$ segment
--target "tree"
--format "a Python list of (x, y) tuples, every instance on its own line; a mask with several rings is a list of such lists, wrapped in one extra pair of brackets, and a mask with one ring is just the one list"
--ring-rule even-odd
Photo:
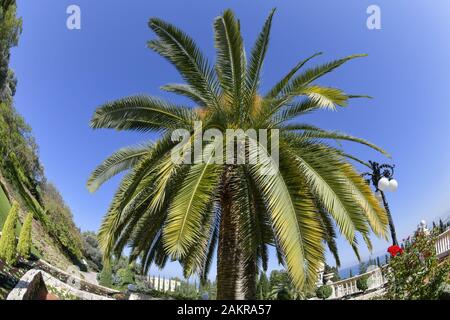
[(439, 219), (439, 229), (440, 233), (443, 233), (445, 231), (445, 227), (443, 222), (442, 219)]
[(317, 297), (321, 299), (325, 300), (330, 297), (332, 293), (332, 289), (331, 287), (327, 285), (324, 285), (317, 288), (316, 293)]
[[(259, 93), (260, 76), (268, 44), (273, 12), (269, 16), (247, 61), (239, 24), (232, 11), (227, 10), (214, 21), (217, 61), (213, 69), (190, 36), (171, 24), (156, 18), (150, 19), (149, 26), (158, 36), (147, 45), (165, 58), (178, 70), (186, 84), (168, 84), (162, 89), (190, 98), (198, 107), (182, 106), (149, 96), (134, 96), (107, 103), (96, 110), (91, 121), (91, 127), (161, 133), (161, 138), (156, 143), (121, 149), (103, 162), (93, 173), (87, 184), (92, 192), (117, 173), (127, 171), (100, 228), (99, 240), (106, 256), (122, 252), (126, 244), (131, 244), (131, 259), (144, 258), (144, 272), (153, 263), (161, 267), (170, 259), (181, 261), (186, 277), (196, 274), (205, 279), (217, 248), (217, 286), (219, 299), (234, 299), (240, 296), (239, 287), (244, 288), (246, 299), (255, 299), (258, 264), (267, 265), (267, 246), (276, 245), (279, 260), (286, 268), (297, 290), (314, 287), (318, 270), (324, 259), (325, 243), (337, 257), (334, 222), (355, 251), (355, 236), (360, 233), (368, 243), (370, 230), (380, 237), (386, 233), (387, 216), (367, 184), (348, 160), (357, 158), (323, 142), (328, 139), (353, 141), (386, 153), (368, 141), (335, 131), (328, 131), (295, 121), (300, 116), (318, 110), (336, 110), (357, 96), (345, 94), (342, 90), (319, 85), (316, 80), (347, 62), (364, 55), (353, 55), (305, 70), (303, 66), (317, 54), (300, 62), (265, 95)], [(261, 153), (266, 162), (238, 164), (236, 153), (228, 164), (216, 160), (222, 153), (220, 146), (236, 149), (235, 139), (217, 138), (199, 142), (199, 138), (210, 128), (226, 137), (226, 129), (242, 129), (248, 158), (254, 159), (261, 149), (257, 140), (246, 129), (266, 129), (268, 141), (273, 142), (279, 152), (279, 165), (266, 153)], [(185, 144), (172, 140), (172, 133), (179, 133), (182, 128), (188, 133)], [(190, 156), (191, 164), (181, 164), (171, 158), (174, 153)], [(202, 145), (202, 152), (193, 152), (194, 145)], [(278, 144), (273, 128), (279, 130)]]
[(98, 272), (103, 268), (102, 259), (102, 253), (100, 250), (96, 234), (93, 232), (87, 231), (82, 233), (83, 245), (83, 256), (85, 257), (90, 268)]
[(261, 272), (257, 286), (257, 299), (259, 300), (263, 300), (268, 299), (270, 292), (270, 284), (265, 272)]
[(4, 260), (7, 264), (12, 265), (16, 264), (17, 258), (16, 246), (17, 242), (15, 232), (18, 216), (19, 204), (16, 202), (14, 202), (9, 212), (6, 220), (3, 227), (2, 234), (0, 240), (0, 259)]
[[(333, 273), (333, 277), (330, 279), (334, 282), (339, 281), (340, 279), (340, 277), (339, 272), (337, 267), (333, 267), (328, 265), (329, 264), (325, 264), (324, 273), (324, 275), (331, 273)], [(323, 280), (325, 281), (325, 279)], [(325, 284), (327, 283), (323, 283)]]
[(82, 251), (83, 247), (81, 233), (74, 223), (72, 213), (69, 207), (67, 206), (57, 188), (52, 183), (46, 182), (42, 184), (42, 193), (43, 203), (46, 209), (46, 212), (49, 218), (49, 222), (47, 224), (50, 234), (54, 237), (71, 257), (77, 259), (82, 259)]
[(353, 277), (352, 269), (350, 269), (349, 274), (349, 278)]
[(18, 44), (18, 40), (22, 29), (22, 21), (16, 17), (16, 8), (15, 1), (10, 1), (2, 0), (0, 3), (0, 103), (10, 99), (14, 94), (15, 88), (9, 85), (14, 83), (9, 81), (11, 73), (9, 67), (10, 53), (10, 49)]
[(20, 233), (19, 238), (17, 249), (18, 255), (26, 259), (29, 259), (30, 255), (32, 242), (31, 237), (32, 227), (33, 215), (30, 211), (26, 217)]
[(359, 268), (359, 275), (366, 273), (368, 265), (368, 264), (362, 261), (361, 263), (360, 261)]
[(377, 256), (376, 261), (377, 266), (380, 267), (381, 267), (381, 264), (379, 256)]
[(357, 280), (356, 284), (358, 289), (364, 292), (368, 289), (368, 276), (364, 276), (357, 279)]
[(106, 287), (112, 287), (113, 285), (112, 276), (112, 272), (111, 265), (109, 264), (105, 264), (103, 267), (102, 271), (100, 274), (99, 284)]
[(439, 299), (444, 292), (446, 283), (448, 280), (448, 273), (450, 269), (450, 260), (447, 259), (440, 263), (436, 255), (435, 246), (437, 233), (432, 234), (428, 236), (422, 232), (417, 232), (412, 240), (412, 244), (404, 249), (403, 253), (391, 258), (389, 263), (389, 267), (386, 272), (386, 276), (388, 280), (386, 294), (387, 298), (395, 300), (432, 300)]

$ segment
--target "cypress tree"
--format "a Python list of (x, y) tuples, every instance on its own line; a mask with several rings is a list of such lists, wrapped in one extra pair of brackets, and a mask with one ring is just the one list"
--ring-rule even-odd
[(30, 254), (32, 242), (31, 237), (32, 225), (33, 215), (30, 211), (25, 219), (25, 220), (20, 233), (17, 249), (18, 254), (22, 257), (26, 259), (30, 259)]
[(110, 263), (105, 263), (101, 273), (100, 275), (99, 284), (106, 287), (112, 287), (112, 269)]
[(18, 211), (19, 207), (17, 202), (14, 202), (9, 212), (2, 231), (2, 235), (0, 239), (0, 259), (4, 260), (7, 264), (11, 265), (15, 264), (17, 260), (16, 253), (16, 243), (15, 228), (17, 221), (18, 215)]
[(265, 272), (261, 272), (259, 280), (257, 286), (257, 299), (259, 300), (263, 300), (267, 299), (270, 293), (270, 284)]
[(442, 220), (443, 219), (439, 219), (439, 232), (442, 233), (445, 231), (445, 227)]

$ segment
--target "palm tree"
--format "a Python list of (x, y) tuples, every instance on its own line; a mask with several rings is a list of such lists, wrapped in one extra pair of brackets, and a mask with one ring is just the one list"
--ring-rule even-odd
[[(356, 158), (325, 142), (329, 139), (351, 141), (361, 143), (384, 153), (381, 149), (366, 141), (340, 132), (324, 130), (298, 121), (299, 117), (317, 110), (335, 110), (346, 105), (350, 99), (360, 96), (348, 95), (339, 89), (317, 85), (315, 81), (348, 61), (364, 55), (354, 55), (304, 70), (305, 64), (320, 53), (301, 61), (264, 96), (259, 92), (260, 76), (269, 41), (273, 12), (269, 15), (247, 61), (238, 21), (229, 9), (214, 20), (215, 42), (217, 59), (213, 69), (192, 38), (173, 25), (156, 18), (150, 19), (149, 26), (158, 36), (147, 45), (170, 62), (178, 71), (186, 83), (165, 85), (161, 89), (190, 98), (196, 107), (177, 105), (158, 98), (146, 96), (131, 96), (98, 107), (91, 121), (92, 128), (160, 132), (159, 141), (121, 149), (103, 162), (93, 173), (87, 184), (92, 192), (114, 175), (127, 170), (99, 230), (99, 240), (106, 257), (121, 253), (126, 244), (131, 247), (131, 259), (141, 258), (145, 273), (153, 262), (162, 268), (169, 259), (181, 261), (185, 276), (196, 274), (206, 279), (213, 256), (217, 251), (217, 286), (219, 299), (251, 298), (255, 298), (258, 269), (267, 267), (268, 246), (275, 246), (279, 262), (285, 266), (297, 290), (315, 283), (326, 245), (337, 255), (334, 224), (357, 252), (357, 234), (361, 235), (370, 248), (369, 232), (386, 237), (387, 217), (369, 187), (347, 160)], [(194, 127), (196, 121), (202, 121), (202, 130), (215, 129), (223, 133), (228, 129), (279, 129), (279, 166), (273, 159), (255, 164), (217, 164), (213, 156), (220, 139), (203, 142), (202, 161), (192, 164), (178, 164), (171, 160), (172, 151), (178, 148), (185, 152), (191, 152), (192, 144), (179, 144), (170, 137), (176, 129), (186, 129), (190, 134), (188, 141), (193, 142), (199, 133)], [(248, 142), (253, 138), (247, 135), (246, 156), (254, 155), (260, 145)], [(266, 174), (268, 169), (273, 169), (274, 174)]]

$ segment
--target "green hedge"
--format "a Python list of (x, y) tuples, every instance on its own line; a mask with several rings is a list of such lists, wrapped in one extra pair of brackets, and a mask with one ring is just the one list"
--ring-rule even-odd
[(2, 186), (0, 184), (0, 231), (2, 230), (4, 223), (6, 220), (6, 218), (11, 207), (8, 198), (5, 193)]

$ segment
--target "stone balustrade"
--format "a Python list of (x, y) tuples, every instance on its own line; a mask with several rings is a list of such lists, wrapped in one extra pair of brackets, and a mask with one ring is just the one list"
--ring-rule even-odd
[(367, 277), (368, 287), (367, 291), (378, 289), (383, 287), (387, 280), (383, 276), (382, 269), (378, 267), (374, 268), (374, 269), (363, 274), (328, 284), (332, 289), (332, 294), (329, 299), (339, 299), (344, 297), (353, 295), (359, 293), (363, 292), (357, 288), (357, 282), (359, 278)]
[(450, 228), (438, 236), (435, 246), (436, 248), (436, 253), (439, 259), (442, 259), (450, 255)]

